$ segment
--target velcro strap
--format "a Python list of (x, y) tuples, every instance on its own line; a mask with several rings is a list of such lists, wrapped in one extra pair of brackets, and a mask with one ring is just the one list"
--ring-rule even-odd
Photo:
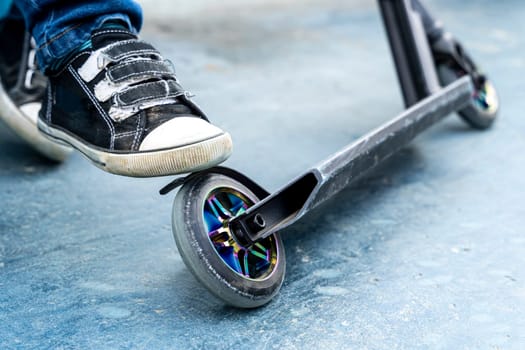
[(137, 60), (120, 64), (109, 68), (107, 72), (107, 76), (110, 81), (117, 84), (130, 80), (142, 80), (151, 77), (160, 77), (175, 74), (171, 66), (162, 61), (146, 60)]
[(122, 107), (130, 106), (153, 101), (177, 97), (183, 95), (186, 91), (174, 80), (162, 80), (154, 82), (142, 84), (131, 87), (117, 95), (117, 104)]
[(112, 61), (121, 61), (121, 60), (129, 57), (149, 55), (153, 55), (161, 57), (160, 53), (150, 44), (143, 41), (132, 39), (134, 40), (126, 40), (117, 42), (106, 47), (102, 51), (104, 56)]
[(96, 76), (112, 62), (117, 62), (132, 57), (139, 57), (154, 56), (161, 60), (162, 58), (161, 54), (151, 45), (145, 42), (133, 39), (131, 40), (120, 41), (112, 44), (93, 52), (80, 68), (77, 71), (84, 81), (89, 82), (93, 80)]

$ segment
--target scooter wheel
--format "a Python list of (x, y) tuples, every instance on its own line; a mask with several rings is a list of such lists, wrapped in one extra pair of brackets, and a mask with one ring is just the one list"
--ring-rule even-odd
[[(472, 127), (478, 129), (486, 129), (490, 127), (497, 117), (499, 110), (499, 98), (496, 90), (491, 81), (487, 77), (482, 77), (481, 81), (474, 84), (475, 88), (470, 104), (457, 113)], [(441, 83), (445, 86), (461, 77), (465, 75), (465, 73), (459, 69), (455, 69), (447, 65), (438, 66), (438, 71)]]
[(217, 174), (206, 174), (189, 180), (182, 187), (175, 198), (172, 216), (173, 232), (178, 249), (186, 265), (193, 274), (210, 292), (230, 305), (241, 308), (254, 308), (266, 304), (278, 293), (284, 278), (286, 262), (284, 248), (280, 236), (275, 234), (248, 248), (241, 246), (230, 231), (228, 224), (231, 219), (242, 213), (259, 200), (253, 192), (242, 184), (226, 176)]

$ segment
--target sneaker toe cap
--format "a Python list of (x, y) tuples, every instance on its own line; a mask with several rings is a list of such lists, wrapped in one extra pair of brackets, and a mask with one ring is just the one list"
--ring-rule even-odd
[(204, 120), (194, 117), (177, 117), (157, 127), (146, 136), (139, 147), (139, 151), (148, 151), (173, 148), (181, 147), (205, 141), (224, 134), (224, 131)]

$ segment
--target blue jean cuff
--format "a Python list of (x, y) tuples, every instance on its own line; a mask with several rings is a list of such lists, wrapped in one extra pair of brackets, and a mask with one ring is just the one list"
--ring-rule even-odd
[(132, 25), (128, 16), (123, 14), (113, 14), (98, 17), (95, 21), (73, 25), (65, 29), (58, 35), (53, 38), (48, 39), (44, 44), (38, 47), (36, 55), (41, 71), (46, 72), (58, 59), (59, 61), (87, 43), (90, 39), (93, 31), (102, 27), (105, 22), (110, 21), (120, 21), (127, 26), (130, 31), (136, 34), (137, 30)]

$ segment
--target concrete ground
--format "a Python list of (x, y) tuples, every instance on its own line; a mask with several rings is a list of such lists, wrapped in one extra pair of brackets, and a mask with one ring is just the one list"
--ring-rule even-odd
[[(59, 167), (45, 162), (5, 129), (0, 129), (0, 349), (235, 349), (523, 349), (525, 345), (525, 175), (525, 125), (522, 81), (525, 74), (525, 6), (522, 1), (436, 0), (428, 2), (489, 72), (501, 93), (502, 113), (494, 128), (486, 132), (472, 131), (454, 115), (419, 138), (361, 184), (346, 191), (322, 209), (284, 232), (288, 269), (281, 293), (266, 307), (252, 311), (233, 310), (211, 296), (191, 275), (177, 252), (171, 233), (170, 212), (173, 195), (161, 197), (157, 192), (170, 178), (131, 179), (104, 174), (76, 154)], [(143, 36), (157, 45), (177, 66), (178, 76), (216, 123), (231, 131), (237, 149), (226, 165), (245, 172), (272, 191), (309, 166), (402, 111), (401, 98), (377, 10), (372, 1), (220, 1), (143, 1), (147, 17)]]

